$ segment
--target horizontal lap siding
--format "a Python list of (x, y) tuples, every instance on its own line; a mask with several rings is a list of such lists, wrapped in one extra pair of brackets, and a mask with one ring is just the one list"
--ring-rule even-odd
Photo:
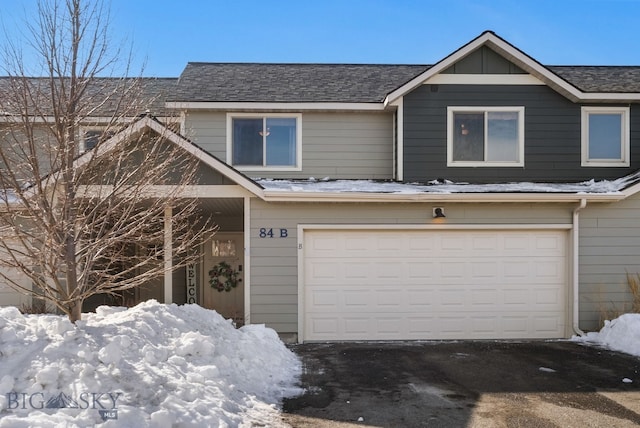
[[(297, 332), (298, 259), (297, 244), (297, 228), (299, 224), (390, 224), (424, 225), (432, 223), (432, 204), (413, 203), (409, 204), (299, 203), (267, 203), (254, 199), (251, 203), (250, 251), (251, 259), (251, 323), (264, 323), (282, 333)], [(571, 207), (567, 205), (549, 204), (525, 204), (516, 206), (508, 204), (437, 204), (445, 208), (448, 224), (566, 224), (571, 222)], [(274, 238), (259, 238), (260, 228), (273, 229)], [(287, 229), (287, 238), (279, 238), (279, 229)]]
[(226, 114), (223, 112), (189, 112), (186, 117), (185, 126), (186, 137), (190, 138), (200, 147), (221, 160), (226, 162)]
[[(640, 168), (640, 115), (635, 105), (631, 109), (631, 166), (627, 168), (581, 168), (581, 106), (571, 102), (546, 86), (448, 85), (438, 85), (437, 91), (433, 92), (430, 85), (423, 85), (404, 97), (404, 178), (408, 181), (426, 181), (438, 178), (444, 178), (456, 181), (492, 182), (499, 181), (579, 181), (591, 179), (608, 179), (617, 178)], [(525, 106), (525, 167), (520, 167), (447, 167), (447, 110), (448, 106)]]
[(636, 196), (616, 204), (593, 204), (586, 207), (580, 214), (580, 325), (582, 329), (593, 330), (601, 328), (601, 321), (613, 312), (629, 309), (631, 297), (627, 287), (626, 275), (640, 273), (640, 223), (639, 219), (640, 207), (640, 196)]
[[(391, 179), (393, 175), (393, 114), (389, 112), (379, 113), (302, 113), (302, 171), (270, 173), (263, 171), (242, 170), (246, 175), (267, 178), (301, 178), (306, 179), (310, 177), (340, 179)], [(198, 145), (222, 160), (226, 162), (226, 113), (212, 112), (190, 112), (187, 117), (186, 126), (187, 136), (193, 138)]]

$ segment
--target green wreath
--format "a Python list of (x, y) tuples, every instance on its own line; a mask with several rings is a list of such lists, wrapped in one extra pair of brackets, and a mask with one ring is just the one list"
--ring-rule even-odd
[(213, 267), (209, 272), (209, 282), (212, 288), (213, 288), (220, 292), (224, 291), (228, 292), (237, 287), (238, 283), (242, 280), (239, 277), (239, 272), (235, 270), (226, 262), (222, 261)]

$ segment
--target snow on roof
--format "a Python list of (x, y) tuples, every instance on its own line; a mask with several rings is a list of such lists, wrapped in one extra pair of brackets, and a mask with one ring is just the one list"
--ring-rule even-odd
[(386, 181), (362, 180), (332, 180), (328, 178), (299, 180), (257, 179), (257, 183), (264, 187), (266, 192), (304, 192), (327, 193), (373, 193), (396, 194), (422, 194), (426, 193), (435, 194), (468, 193), (564, 193), (587, 194), (608, 194), (617, 193), (640, 180), (640, 171), (631, 175), (614, 180), (606, 180), (598, 181), (592, 180), (575, 183), (547, 183), (525, 182), (482, 184), (456, 183), (446, 180), (436, 180), (426, 183), (405, 183)]

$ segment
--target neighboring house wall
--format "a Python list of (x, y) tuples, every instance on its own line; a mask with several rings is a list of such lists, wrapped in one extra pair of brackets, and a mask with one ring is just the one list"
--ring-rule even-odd
[[(295, 178), (306, 179), (310, 177), (340, 179), (393, 179), (393, 116), (392, 112), (376, 113), (356, 113), (350, 112), (332, 113), (304, 112), (301, 117), (302, 129), (302, 171), (270, 172), (268, 170), (254, 171), (243, 167), (242, 172), (251, 177), (272, 178)], [(185, 124), (186, 136), (191, 139), (198, 145), (223, 161), (227, 161), (227, 115), (223, 112), (206, 112), (192, 111), (187, 114)], [(264, 112), (256, 114), (269, 114)]]
[[(389, 204), (385, 203), (371, 204), (344, 203), (338, 204), (306, 203), (268, 203), (255, 199), (251, 203), (250, 253), (251, 257), (251, 323), (265, 323), (281, 333), (297, 332), (298, 273), (297, 228), (298, 224), (390, 224), (423, 225), (432, 223), (432, 208), (437, 205), (427, 203)], [(445, 208), (447, 224), (571, 224), (572, 206), (559, 204), (436, 204)], [(274, 237), (260, 237), (262, 229), (273, 229)], [(287, 229), (286, 237), (280, 237), (280, 229)]]
[[(30, 296), (22, 293), (12, 288), (4, 278), (0, 278), (0, 306), (15, 306), (20, 308), (22, 306), (29, 306), (32, 300)], [(25, 288), (32, 289), (32, 282), (18, 269), (14, 268), (2, 267), (3, 274), (7, 276)], [(0, 259), (9, 258), (4, 250), (5, 249), (0, 249)], [(13, 248), (21, 249), (16, 240), (12, 242), (9, 239), (8, 245), (13, 246), (13, 242), (16, 242), (15, 247)]]
[[(540, 85), (422, 85), (404, 97), (404, 181), (425, 181), (441, 178), (457, 181), (486, 182), (527, 181), (565, 181), (574, 182), (593, 179), (615, 179), (640, 169), (640, 110), (637, 105), (632, 105), (630, 114), (631, 136), (631, 162), (629, 168), (611, 167), (581, 167), (581, 106), (568, 100), (548, 87)], [(460, 106), (505, 107), (516, 106), (525, 108), (525, 150), (524, 167), (447, 167), (447, 110), (448, 106)]]
[(616, 317), (618, 313), (630, 309), (631, 297), (627, 284), (627, 273), (633, 275), (640, 273), (640, 224), (638, 220), (640, 209), (640, 194), (620, 202), (611, 204), (590, 204), (580, 214), (580, 328), (588, 330), (600, 329), (602, 320)]
[[(22, 294), (9, 286), (4, 280), (0, 280), (0, 306), (13, 306), (20, 307), (24, 305), (27, 306), (31, 303), (31, 297), (25, 294)], [(9, 273), (9, 275), (26, 286), (28, 285), (28, 280), (19, 272), (15, 272), (15, 274)]]

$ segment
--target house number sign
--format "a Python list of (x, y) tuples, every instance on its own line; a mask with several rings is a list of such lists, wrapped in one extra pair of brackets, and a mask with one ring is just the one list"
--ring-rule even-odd
[(187, 304), (193, 304), (197, 303), (196, 292), (196, 268), (194, 263), (189, 263), (186, 267), (186, 277), (187, 299)]
[(260, 228), (259, 231), (259, 237), (262, 238), (287, 238), (288, 236), (288, 229), (280, 228), (281, 229), (267, 228)]

